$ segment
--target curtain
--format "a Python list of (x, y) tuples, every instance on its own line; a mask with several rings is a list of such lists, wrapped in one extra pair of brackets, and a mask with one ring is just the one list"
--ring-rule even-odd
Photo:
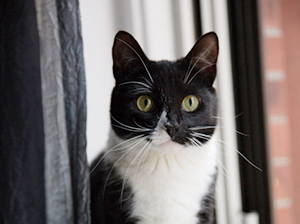
[(6, 224), (29, 224), (56, 223), (60, 224), (77, 223), (90, 223), (88, 167), (86, 157), (86, 99), (85, 80), (80, 18), (78, 0), (0, 0), (0, 7), (0, 223)]

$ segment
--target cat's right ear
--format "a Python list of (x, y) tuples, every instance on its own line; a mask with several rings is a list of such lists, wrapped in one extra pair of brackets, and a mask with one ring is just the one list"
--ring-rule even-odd
[(189, 83), (195, 78), (201, 80), (210, 86), (212, 85), (216, 76), (216, 64), (218, 56), (219, 49), (218, 44), (218, 38), (215, 32), (211, 32), (202, 36), (196, 43), (185, 58), (183, 59), (187, 66), (191, 67), (190, 73), (194, 71), (196, 75), (189, 78), (191, 79), (185, 81)]
[(132, 35), (124, 31), (120, 31), (116, 34), (114, 42), (112, 56), (113, 54), (113, 66), (115, 78), (117, 79), (117, 75), (129, 66), (137, 66), (139, 65), (144, 66), (143, 64), (148, 62), (149, 60), (148, 59), (139, 45)]

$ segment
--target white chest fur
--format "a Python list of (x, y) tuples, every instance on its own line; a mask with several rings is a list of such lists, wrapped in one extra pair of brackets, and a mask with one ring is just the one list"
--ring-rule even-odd
[[(198, 220), (197, 215), (201, 208), (201, 199), (208, 193), (209, 187), (213, 180), (213, 176), (216, 171), (216, 148), (214, 138), (213, 138), (201, 147), (192, 146), (183, 148), (176, 150), (177, 144), (171, 143), (170, 147), (174, 148), (174, 152), (163, 153), (155, 149), (155, 146), (144, 147), (146, 141), (132, 148), (125, 154), (121, 160), (118, 160), (119, 156), (109, 152), (108, 159), (115, 164), (115, 170), (124, 180), (130, 186), (134, 196), (132, 203), (132, 216), (139, 219), (139, 224), (196, 224)], [(115, 135), (115, 140), (119, 141)]]

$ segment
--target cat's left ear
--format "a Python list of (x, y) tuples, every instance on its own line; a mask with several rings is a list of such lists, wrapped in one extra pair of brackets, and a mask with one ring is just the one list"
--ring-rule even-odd
[(184, 59), (185, 64), (189, 67), (191, 73), (189, 78), (190, 78), (187, 82), (192, 82), (191, 78), (197, 78), (203, 80), (207, 84), (211, 86), (213, 83), (216, 76), (216, 64), (218, 56), (219, 47), (218, 46), (218, 38), (215, 32), (211, 32), (202, 36), (196, 43), (191, 50)]

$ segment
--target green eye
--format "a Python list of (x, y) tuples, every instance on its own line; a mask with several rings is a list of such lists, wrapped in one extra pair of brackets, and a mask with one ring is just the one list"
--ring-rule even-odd
[(189, 112), (193, 112), (194, 111), (198, 108), (199, 102), (199, 98), (194, 95), (189, 95), (185, 97), (182, 102), (182, 107), (185, 111)]
[(150, 111), (153, 107), (154, 106), (154, 102), (153, 102), (152, 98), (146, 95), (141, 95), (137, 100), (137, 106), (140, 111), (146, 112)]

